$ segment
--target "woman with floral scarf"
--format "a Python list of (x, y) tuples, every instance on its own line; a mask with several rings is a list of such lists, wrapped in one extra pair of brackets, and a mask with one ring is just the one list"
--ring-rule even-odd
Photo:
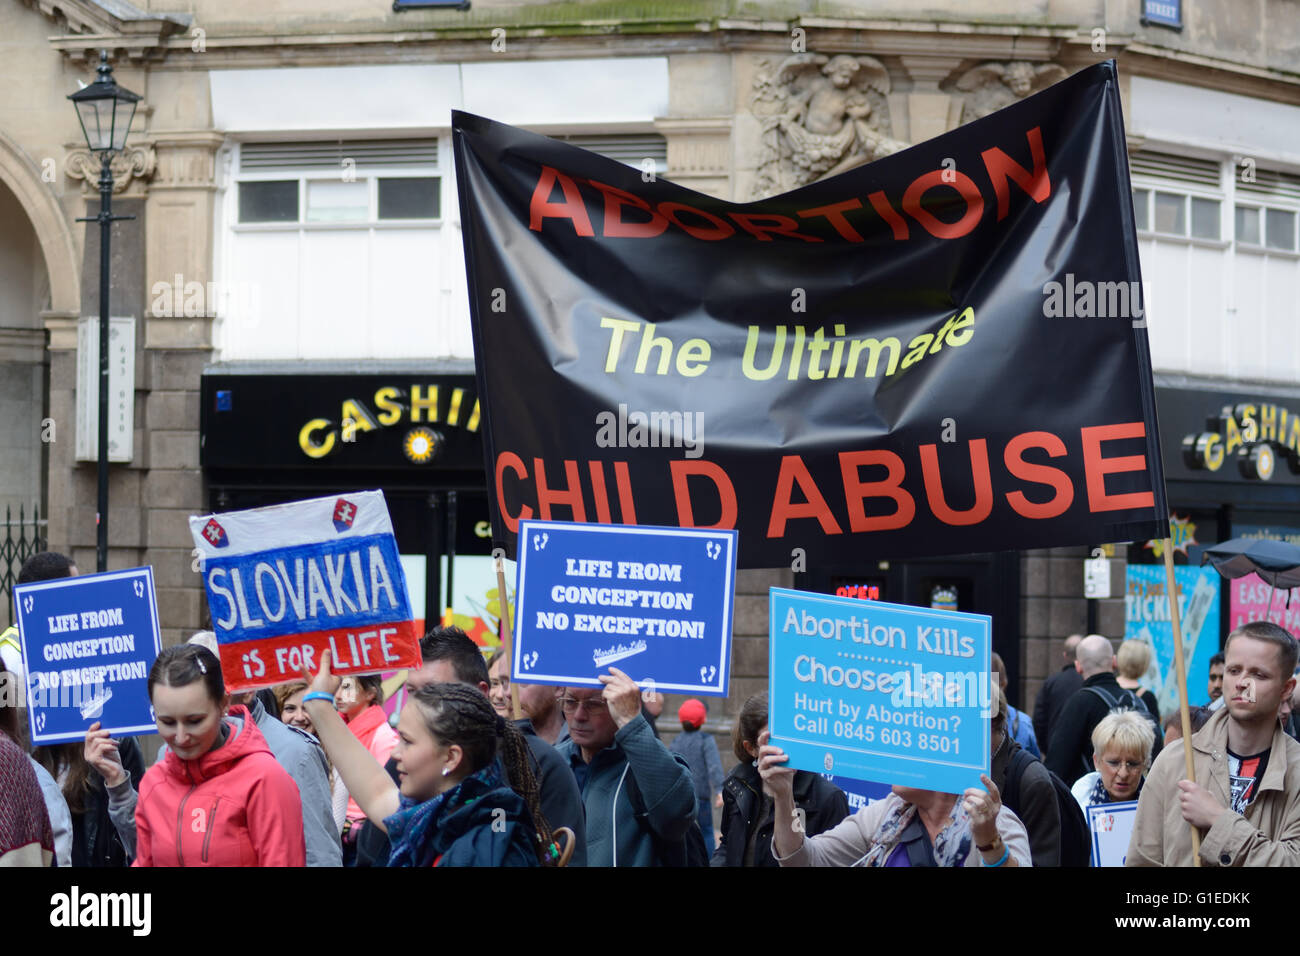
[(1027, 834), (1019, 819), (1001, 804), (997, 788), (987, 775), (980, 774), (985, 789), (969, 788), (960, 795), (894, 786), (889, 797), (864, 807), (832, 829), (813, 837), (805, 837), (794, 807), (792, 785), (794, 770), (783, 765), (790, 759), (781, 749), (768, 743), (767, 731), (760, 736), (759, 773), (774, 802), (773, 855), (782, 866), (985, 867), (1027, 867), (1032, 865)]
[(348, 789), (368, 818), (388, 835), (392, 846), (388, 866), (545, 866), (557, 856), (549, 828), (538, 807), (536, 782), (528, 763), (528, 746), (517, 730), (496, 714), (487, 698), (477, 689), (460, 684), (429, 683), (411, 695), (397, 725), (398, 741), (393, 751), (400, 782), (398, 786), (338, 717), (330, 701), (339, 680), (330, 673), (330, 654), (326, 652), (319, 671), (303, 699), (320, 741)]

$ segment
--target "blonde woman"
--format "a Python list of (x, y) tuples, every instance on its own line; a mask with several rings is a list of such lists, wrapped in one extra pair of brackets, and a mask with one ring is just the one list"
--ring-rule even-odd
[(1085, 812), (1090, 805), (1137, 800), (1147, 771), (1150, 766), (1155, 734), (1151, 723), (1140, 714), (1129, 711), (1109, 714), (1098, 723), (1092, 735), (1094, 772), (1084, 775), (1072, 786), (1072, 793)]
[(1141, 686), (1141, 680), (1150, 668), (1152, 657), (1151, 645), (1144, 641), (1133, 639), (1122, 641), (1117, 654), (1117, 682), (1122, 689), (1131, 690), (1153, 716), (1158, 727), (1160, 722), (1160, 715), (1155, 695)]

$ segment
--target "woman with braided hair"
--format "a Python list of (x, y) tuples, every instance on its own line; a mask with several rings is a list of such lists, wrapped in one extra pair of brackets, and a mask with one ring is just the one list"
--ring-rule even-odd
[(393, 751), (399, 778), (397, 786), (364, 746), (351, 734), (331, 704), (339, 680), (331, 674), (331, 657), (327, 651), (303, 701), (321, 742), (348, 789), (370, 821), (388, 834), (392, 846), (388, 866), (531, 866), (551, 864), (556, 855), (549, 827), (538, 807), (538, 789), (528, 761), (528, 745), (517, 729), (496, 714), (487, 698), (477, 688), (455, 683), (430, 683), (411, 694), (397, 724), (398, 742)]

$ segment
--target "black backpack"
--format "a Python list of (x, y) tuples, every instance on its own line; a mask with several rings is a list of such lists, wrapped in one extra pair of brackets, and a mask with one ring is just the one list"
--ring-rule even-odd
[[(1070, 789), (1060, 777), (1044, 766), (1052, 783), (1056, 798), (1060, 822), (1060, 867), (1089, 867), (1091, 858), (1091, 837), (1085, 816)], [(1019, 816), (1020, 806), (1020, 780), (1026, 768), (1032, 763), (1040, 761), (1025, 749), (1019, 747), (1013, 755), (1005, 776), (1002, 797), (1002, 803)]]
[(709, 867), (710, 863), (706, 845), (697, 819), (693, 816), (689, 827), (683, 837), (677, 840), (663, 839), (649, 824), (647, 810), (633, 775), (629, 773), (626, 782), (629, 797), (635, 814), (652, 837), (658, 864), (665, 867)]

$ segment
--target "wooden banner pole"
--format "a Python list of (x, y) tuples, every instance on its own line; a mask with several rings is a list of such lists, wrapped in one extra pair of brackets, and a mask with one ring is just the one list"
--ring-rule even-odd
[[(1173, 560), (1173, 548), (1171, 538), (1167, 536), (1163, 539), (1163, 552), (1167, 584), (1167, 590), (1173, 634), (1174, 652), (1185, 760), (1186, 779), (1195, 782), (1196, 778), (1191, 740), (1192, 734), (1190, 713), (1187, 689), (1187, 677), (1178, 601), (1178, 592)], [(1190, 823), (1194, 867), (1201, 866), (1199, 833), (1196, 827)]]
[[(504, 650), (503, 657), (506, 663), (507, 672), (513, 671), (513, 636), (504, 569), (504, 559), (498, 555), (495, 563), (498, 588), (498, 596), (500, 612), (502, 646)], [(513, 719), (520, 719), (521, 715), (518, 686), (512, 679), (510, 683), (511, 713)]]

